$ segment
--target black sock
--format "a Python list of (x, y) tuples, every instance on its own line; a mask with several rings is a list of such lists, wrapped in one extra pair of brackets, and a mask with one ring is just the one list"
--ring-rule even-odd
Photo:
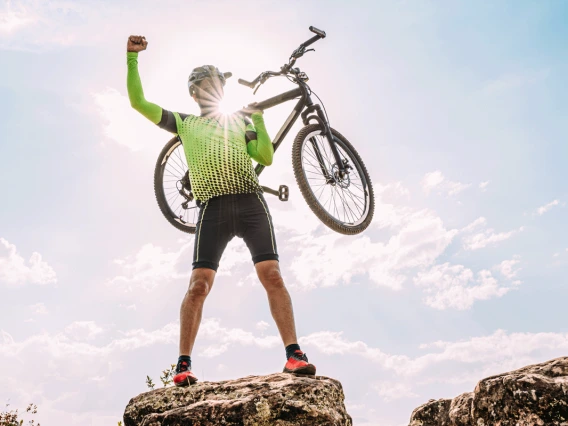
[(286, 352), (286, 359), (288, 359), (293, 355), (296, 350), (300, 350), (300, 346), (297, 344), (290, 344), (292, 345), (289, 345), (285, 348)]
[(181, 355), (183, 356), (179, 356), (178, 361), (178, 368), (181, 363), (182, 362), (186, 362), (188, 367), (186, 368), (189, 370), (191, 370), (191, 357), (186, 355)]

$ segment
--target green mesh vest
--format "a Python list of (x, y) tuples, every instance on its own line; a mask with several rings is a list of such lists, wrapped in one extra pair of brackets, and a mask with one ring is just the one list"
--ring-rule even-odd
[(179, 114), (174, 112), (178, 134), (181, 139), (189, 168), (189, 175), (193, 192), (196, 199), (204, 202), (213, 197), (221, 195), (257, 192), (261, 190), (251, 159), (247, 151), (245, 136), (246, 130), (253, 130), (252, 125), (247, 126), (241, 117), (221, 115), (217, 118), (211, 118), (189, 115), (183, 120)]

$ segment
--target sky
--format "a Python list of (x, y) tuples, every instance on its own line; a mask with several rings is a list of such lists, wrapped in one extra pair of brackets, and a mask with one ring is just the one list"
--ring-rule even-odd
[[(375, 216), (367, 231), (355, 236), (338, 235), (319, 222), (302, 199), (291, 168), (291, 143), (301, 124), (297, 123), (260, 179), (265, 186), (289, 185), (291, 199), (285, 203), (266, 195), (274, 221), (282, 272), (293, 301), (300, 344), (321, 374), (341, 381), (355, 426), (406, 426), (413, 409), (431, 399), (450, 398), (471, 390), (481, 378), (568, 354), (568, 330), (565, 305), (568, 294), (567, 145), (568, 4), (558, 1), (443, 2), (427, 1), (148, 1), (1, 1), (0, 12), (0, 403), (22, 410), (30, 401), (36, 404), (41, 425), (116, 426), (129, 399), (144, 391), (147, 374), (159, 383), (159, 373), (177, 360), (179, 307), (191, 272), (193, 237), (174, 228), (161, 215), (152, 192), (155, 159), (171, 136), (132, 110), (127, 99), (125, 46), (129, 34), (144, 35), (150, 44), (138, 61), (146, 98), (169, 110), (195, 114), (199, 111), (187, 93), (186, 80), (191, 68), (208, 63), (233, 73), (226, 86), (227, 102), (235, 108), (292, 89), (291, 82), (271, 80), (254, 95), (235, 78), (252, 79), (263, 70), (277, 70), (300, 43), (311, 37), (310, 24), (327, 32), (298, 63), (327, 109), (332, 125), (356, 147), (370, 172), (376, 195)], [(204, 382), (280, 372), (285, 361), (283, 347), (244, 242), (235, 238), (225, 252), (214, 287), (205, 304), (203, 320), (192, 357), (195, 374)], [(293, 106), (285, 104), (264, 112), (268, 131), (273, 137)]]

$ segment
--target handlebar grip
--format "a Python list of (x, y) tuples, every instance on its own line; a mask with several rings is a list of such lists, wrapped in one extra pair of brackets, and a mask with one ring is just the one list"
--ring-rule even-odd
[(318, 35), (317, 35), (315, 36), (314, 36), (307, 41), (302, 44), (303, 47), (305, 48), (309, 46), (317, 41), (321, 39), (322, 38)]
[(322, 38), (325, 38), (326, 36), (326, 35), (325, 31), (320, 30), (312, 26), (310, 26), (309, 29), (312, 33), (313, 32)]
[(238, 81), (238, 83), (246, 86), (250, 88), (254, 88), (255, 84), (239, 78)]

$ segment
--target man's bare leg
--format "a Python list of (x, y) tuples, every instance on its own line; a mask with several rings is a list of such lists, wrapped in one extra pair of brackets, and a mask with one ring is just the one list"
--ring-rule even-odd
[(297, 339), (292, 304), (290, 296), (284, 284), (280, 271), (278, 261), (274, 260), (267, 260), (256, 264), (255, 267), (259, 278), (267, 293), (270, 309), (285, 346), (297, 343)]
[(179, 355), (190, 355), (191, 354), (202, 317), (203, 304), (212, 287), (216, 273), (214, 270), (206, 268), (198, 268), (193, 270), (190, 280), (189, 286), (182, 303), (180, 311), (180, 340)]

